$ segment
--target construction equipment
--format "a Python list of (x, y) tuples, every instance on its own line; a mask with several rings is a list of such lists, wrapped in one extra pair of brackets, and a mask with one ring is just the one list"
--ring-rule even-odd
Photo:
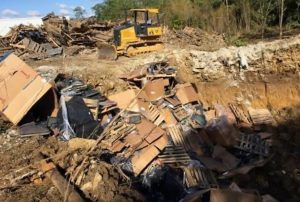
[(162, 36), (162, 29), (160, 25), (159, 18), (159, 13), (158, 9), (131, 9), (130, 12), (133, 18), (133, 22), (127, 19), (127, 13), (125, 16), (125, 22), (121, 25), (114, 28), (114, 40), (113, 45), (102, 43), (97, 43), (98, 50), (98, 54), (99, 58), (104, 59), (110, 59), (115, 60), (120, 55), (125, 55), (129, 57), (144, 53), (156, 51), (161, 49), (164, 47), (162, 42), (158, 39)]

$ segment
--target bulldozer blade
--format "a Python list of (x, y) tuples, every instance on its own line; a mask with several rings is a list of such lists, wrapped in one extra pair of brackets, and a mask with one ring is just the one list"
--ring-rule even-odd
[(115, 46), (109, 45), (110, 44), (97, 43), (98, 54), (98, 58), (101, 59), (116, 60), (117, 58), (117, 52)]

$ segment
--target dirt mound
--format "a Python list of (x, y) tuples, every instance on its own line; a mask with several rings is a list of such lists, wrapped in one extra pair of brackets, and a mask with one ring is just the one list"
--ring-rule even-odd
[(209, 33), (198, 28), (186, 27), (182, 30), (171, 30), (167, 28), (164, 29), (164, 33), (163, 40), (170, 44), (175, 45), (173, 44), (179, 45), (182, 47), (193, 48), (191, 49), (206, 51), (214, 51), (226, 46), (226, 44), (222, 36), (218, 34), (214, 33)]
[(85, 178), (81, 184), (81, 188), (85, 194), (87, 198), (91, 199), (93, 201), (143, 201), (143, 197), (137, 192), (130, 189), (130, 185), (126, 183), (117, 170), (109, 164), (102, 162), (94, 162), (94, 164), (89, 168)]
[(5, 132), (6, 132), (6, 130), (10, 128), (12, 125), (11, 123), (6, 121), (1, 117), (0, 118), (0, 133)]
[[(4, 189), (0, 191), (0, 201), (6, 201), (10, 202), (19, 201), (42, 201), (46, 202), (55, 201), (61, 201), (63, 200), (60, 194), (56, 188), (52, 185), (51, 181), (46, 179), (43, 184), (39, 184), (31, 183), (33, 179), (31, 178), (32, 176), (30, 175), (23, 180), (18, 180), (19, 176), (24, 176), (32, 171), (31, 167), (37, 159), (37, 149), (45, 142), (44, 138), (39, 137), (27, 139), (23, 139), (18, 136), (15, 130), (8, 130), (7, 133), (0, 135), (0, 143), (1, 141), (0, 150), (1, 159), (0, 164), (1, 168), (0, 173), (1, 176), (0, 189)], [(6, 184), (10, 184), (9, 188)]]
[[(88, 166), (85, 166), (78, 176), (73, 179), (72, 183), (79, 187), (86, 199), (90, 199), (92, 201), (144, 201), (143, 196), (128, 184), (125, 177), (121, 175), (118, 169), (110, 164), (100, 160), (100, 153), (99, 155), (99, 159), (91, 158), (89, 160)], [(78, 138), (72, 139), (69, 143), (58, 141), (56, 138), (52, 137), (47, 140), (47, 142), (38, 150), (48, 157), (55, 157), (52, 159), (61, 169), (67, 171), (62, 175), (73, 177), (78, 170), (88, 147), (85, 146), (91, 142), (85, 142), (89, 140)]]

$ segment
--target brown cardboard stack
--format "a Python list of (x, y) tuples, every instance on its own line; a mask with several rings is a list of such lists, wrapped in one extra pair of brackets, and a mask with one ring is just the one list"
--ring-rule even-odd
[[(120, 131), (114, 129), (110, 131), (103, 141), (106, 149), (110, 150), (117, 156), (127, 159), (131, 167), (130, 171), (136, 176), (147, 173), (149, 167), (158, 166), (163, 165), (182, 169), (186, 177), (186, 183), (190, 186), (203, 186), (199, 176), (206, 179), (210, 179), (206, 186), (208, 188), (217, 186), (212, 170), (221, 173), (231, 170), (236, 173), (244, 172), (243, 168), (249, 168), (247, 172), (252, 169), (251, 164), (240, 165), (241, 160), (226, 149), (235, 147), (248, 152), (247, 148), (241, 148), (239, 143), (245, 139), (236, 126), (247, 118), (241, 118), (241, 112), (237, 113), (238, 107), (227, 107), (220, 105), (216, 105), (210, 110), (205, 109), (200, 100), (197, 91), (191, 83), (177, 83), (176, 78), (176, 70), (168, 65), (165, 61), (155, 63), (152, 63), (141, 66), (129, 73), (122, 75), (121, 78), (128, 81), (132, 85), (132, 89), (109, 96), (109, 100), (116, 102), (116, 105), (124, 112), (121, 119), (117, 119), (116, 124), (122, 126)], [(202, 163), (208, 170), (200, 169), (191, 165), (196, 156), (190, 157), (192, 153), (197, 155), (196, 159)], [(125, 121), (131, 114), (134, 116), (140, 116), (140, 122), (136, 123), (129, 123)], [(192, 179), (196, 174), (198, 180)], [(265, 143), (262, 147), (266, 149)], [(248, 142), (250, 145), (255, 143)], [(258, 152), (254, 150), (250, 152)]]
[(4, 61), (0, 63), (0, 77), (1, 81), (0, 90), (0, 97), (1, 101), (0, 106), (1, 113), (10, 121), (14, 124), (18, 124), (21, 120), (28, 112), (52, 87), (51, 85), (44, 80), (41, 76), (25, 63), (16, 56), (14, 54), (10, 54)]
[[(181, 107), (187, 104), (200, 105), (197, 93), (191, 84), (176, 84), (175, 79), (175, 69), (170, 70), (168, 64), (164, 62), (159, 62), (146, 65), (139, 68), (121, 77), (134, 83), (134, 89), (129, 90), (109, 96), (109, 100), (116, 102), (117, 106), (121, 109), (126, 111), (125, 117), (132, 113), (138, 114), (141, 118), (140, 123), (134, 124), (120, 124), (127, 129), (126, 133), (120, 132), (114, 130), (110, 132), (116, 135), (105, 137), (104, 143), (112, 143), (107, 145), (107, 149), (111, 150), (119, 155), (130, 159), (132, 166), (132, 170), (135, 175), (141, 174), (147, 167), (151, 163), (158, 157), (171, 141), (174, 146), (180, 146), (189, 145), (188, 140), (185, 140), (184, 134), (179, 129), (177, 133), (174, 129), (181, 128), (181, 126), (178, 122), (191, 116)], [(165, 162), (168, 155), (160, 156), (160, 162)], [(172, 154), (170, 154), (168, 163), (177, 162), (172, 158)], [(139, 80), (143, 77), (146, 78), (146, 82)], [(182, 118), (179, 110), (183, 111), (184, 116)], [(159, 70), (159, 74), (152, 73)], [(136, 86), (144, 85), (140, 89)], [(190, 149), (190, 147), (185, 147), (185, 149)], [(132, 126), (132, 130), (128, 129)], [(124, 117), (123, 122), (126, 122)]]

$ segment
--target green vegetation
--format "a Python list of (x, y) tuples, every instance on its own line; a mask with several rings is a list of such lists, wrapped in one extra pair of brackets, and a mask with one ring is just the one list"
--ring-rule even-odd
[(79, 6), (78, 6), (74, 8), (73, 11), (76, 19), (83, 19), (86, 12), (85, 9)]
[(225, 41), (227, 45), (231, 45), (236, 46), (238, 47), (247, 45), (248, 42), (244, 39), (243, 39), (236, 35), (229, 35), (225, 37)]
[(125, 11), (131, 8), (144, 8), (155, 7), (160, 9), (161, 13), (161, 21), (167, 25), (176, 29), (179, 29), (188, 26), (199, 27), (207, 31), (212, 31), (229, 35), (235, 35), (238, 33), (260, 33), (261, 37), (265, 36), (268, 27), (278, 27), (278, 34), (282, 27), (286, 29), (300, 26), (300, 0), (104, 0), (104, 2), (96, 4), (93, 9), (97, 18), (104, 20), (114, 20), (123, 19)]

